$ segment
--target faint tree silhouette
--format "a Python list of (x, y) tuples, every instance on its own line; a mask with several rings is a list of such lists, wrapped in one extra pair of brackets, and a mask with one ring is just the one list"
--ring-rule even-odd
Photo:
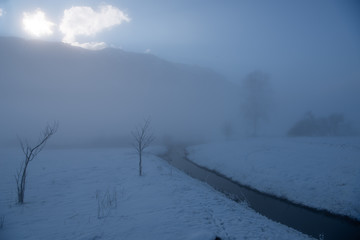
[(260, 120), (266, 119), (269, 107), (270, 94), (270, 88), (268, 79), (270, 78), (265, 74), (259, 71), (254, 71), (248, 75), (245, 79), (243, 83), (244, 97), (244, 101), (241, 108), (244, 118), (248, 121), (251, 126), (252, 130), (252, 136), (256, 136), (258, 132), (258, 127)]
[(303, 118), (296, 122), (288, 131), (288, 136), (346, 136), (357, 135), (357, 132), (350, 122), (345, 121), (344, 115), (340, 113), (333, 113), (326, 117), (315, 117), (311, 111), (304, 114)]

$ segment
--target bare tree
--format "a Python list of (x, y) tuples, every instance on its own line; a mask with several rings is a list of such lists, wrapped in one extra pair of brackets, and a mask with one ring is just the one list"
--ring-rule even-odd
[(24, 141), (20, 139), (20, 144), (23, 152), (25, 156), (25, 158), (22, 162), (20, 168), (15, 176), (16, 181), (17, 185), (18, 203), (23, 205), (24, 200), (24, 196), (26, 185), (27, 169), (30, 162), (41, 152), (45, 145), (48, 139), (54, 134), (55, 134), (58, 128), (58, 124), (59, 123), (55, 122), (51, 125), (48, 124), (41, 134), (37, 143), (33, 148), (27, 141)]
[(245, 79), (243, 83), (244, 97), (244, 101), (241, 109), (244, 117), (251, 125), (252, 129), (252, 135), (256, 136), (258, 131), (258, 127), (260, 120), (266, 119), (269, 106), (269, 84), (267, 75), (259, 71), (254, 71), (248, 75)]
[(150, 130), (150, 119), (146, 119), (145, 121), (144, 119), (144, 124), (141, 126), (135, 127), (137, 128), (133, 131), (131, 133), (134, 139), (133, 146), (137, 152), (139, 157), (139, 176), (142, 176), (142, 156), (144, 151), (154, 140), (154, 136), (149, 132)]

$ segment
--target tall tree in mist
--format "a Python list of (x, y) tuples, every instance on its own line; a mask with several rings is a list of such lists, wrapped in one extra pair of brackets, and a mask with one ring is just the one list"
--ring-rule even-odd
[(150, 131), (150, 119), (146, 119), (143, 125), (141, 126), (136, 127), (136, 129), (132, 132), (133, 140), (134, 138), (133, 146), (137, 152), (139, 157), (139, 176), (142, 176), (142, 158), (144, 150), (154, 141), (154, 137), (152, 133)]
[(34, 160), (35, 157), (41, 152), (49, 138), (54, 134), (56, 133), (58, 126), (58, 124), (59, 123), (55, 122), (51, 125), (47, 125), (46, 127), (41, 134), (41, 135), (38, 140), (38, 142), (34, 145), (30, 145), (27, 141), (21, 140), (20, 141), (21, 148), (25, 156), (25, 158), (22, 162), (20, 168), (17, 173), (15, 177), (17, 185), (18, 202), (19, 204), (23, 204), (24, 200), (24, 195), (26, 187), (26, 183), (27, 171), (29, 163)]
[(243, 103), (241, 107), (241, 111), (245, 119), (251, 128), (251, 135), (255, 137), (258, 133), (258, 129), (260, 121), (266, 119), (268, 113), (270, 96), (270, 92), (269, 77), (265, 73), (258, 71), (254, 71), (247, 76), (243, 82), (242, 88), (243, 90)]

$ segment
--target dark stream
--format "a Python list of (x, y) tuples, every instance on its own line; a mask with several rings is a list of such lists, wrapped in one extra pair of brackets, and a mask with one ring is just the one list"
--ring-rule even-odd
[(184, 148), (176, 147), (178, 148), (170, 148), (167, 154), (162, 157), (168, 161), (174, 166), (194, 178), (204, 181), (216, 189), (228, 195), (235, 200), (243, 200), (247, 201), (250, 207), (259, 213), (275, 221), (288, 226), (313, 237), (326, 240), (338, 239), (351, 240), (360, 240), (360, 222), (351, 219), (346, 217), (336, 215), (326, 212), (295, 204), (289, 201), (266, 194), (242, 185), (231, 180), (220, 174), (200, 166), (188, 160), (185, 154)]

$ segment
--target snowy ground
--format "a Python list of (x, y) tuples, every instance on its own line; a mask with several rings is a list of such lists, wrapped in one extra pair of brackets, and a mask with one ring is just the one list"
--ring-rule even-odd
[(360, 221), (360, 138), (249, 138), (234, 142), (215, 143), (195, 146), (187, 148), (189, 159), (203, 166), (221, 173), (242, 184), (273, 195), (290, 200), (294, 202), (335, 213), (349, 216)]
[[(28, 182), (25, 197), (25, 205), (16, 205), (16, 188), (14, 176), (23, 156), (19, 149), (0, 149), (0, 219), (4, 218), (4, 224), (0, 232), (0, 239), (8, 240), (15, 239), (54, 239), (77, 239), (81, 240), (102, 239), (195, 239), (207, 240), (217, 235), (225, 239), (308, 239), (308, 236), (261, 216), (243, 204), (238, 204), (228, 199), (208, 186), (189, 177), (176, 169), (170, 170), (170, 166), (164, 161), (149, 153), (144, 160), (144, 176), (139, 177), (136, 156), (128, 149), (92, 149), (44, 150), (29, 166)], [(98, 210), (98, 200), (105, 200), (105, 205)]]

